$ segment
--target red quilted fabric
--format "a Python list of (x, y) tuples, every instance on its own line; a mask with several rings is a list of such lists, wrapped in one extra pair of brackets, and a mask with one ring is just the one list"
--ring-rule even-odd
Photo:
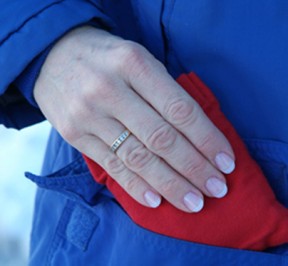
[(228, 193), (223, 199), (205, 198), (205, 206), (201, 212), (189, 214), (178, 210), (165, 200), (155, 209), (142, 206), (133, 199), (96, 163), (84, 156), (90, 170), (97, 183), (105, 184), (128, 214), (138, 225), (157, 233), (184, 240), (217, 246), (255, 250), (260, 250), (288, 242), (288, 210), (277, 201), (261, 170), (249, 154), (241, 139), (220, 110), (219, 104), (211, 92), (194, 73), (179, 76), (177, 81), (202, 107), (205, 112), (218, 128), (223, 132), (230, 142), (236, 155), (236, 168), (233, 173), (227, 176)]

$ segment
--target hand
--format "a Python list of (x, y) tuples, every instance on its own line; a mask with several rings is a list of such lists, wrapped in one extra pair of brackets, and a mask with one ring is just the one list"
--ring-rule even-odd
[[(48, 56), (35, 85), (34, 96), (42, 112), (67, 142), (102, 166), (135, 200), (148, 207), (158, 207), (162, 196), (177, 208), (187, 212), (199, 212), (204, 204), (203, 194), (211, 197), (222, 198), (227, 192), (226, 182), (222, 173), (231, 173), (235, 167), (233, 151), (225, 137), (210, 121), (199, 106), (170, 76), (162, 64), (158, 61), (142, 46), (133, 42), (124, 40), (107, 32), (89, 27), (82, 27), (72, 31), (59, 40)], [(110, 147), (113, 142), (127, 127), (132, 133), (115, 153), (111, 152)]]

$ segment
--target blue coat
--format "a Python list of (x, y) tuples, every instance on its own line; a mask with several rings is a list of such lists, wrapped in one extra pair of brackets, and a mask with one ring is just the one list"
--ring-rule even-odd
[[(138, 0), (112, 0), (108, 1), (86, 0), (25, 0), (25, 4), (21, 0), (7, 1), (0, 2), (1, 15), (0, 44), (0, 122), (9, 127), (21, 128), (43, 119), (40, 113), (22, 94), (28, 94), (15, 85), (14, 80), (37, 55), (71, 28), (94, 20), (101, 26), (110, 28), (113, 33), (138, 42), (145, 46), (154, 56), (164, 63), (171, 74), (175, 78), (181, 73), (195, 71), (213, 91), (219, 100), (224, 112), (245, 141), (252, 155), (259, 162), (279, 200), (288, 207), (288, 120), (287, 115), (288, 89), (288, 15), (288, 2), (284, 0), (242, 1), (221, 0), (217, 1), (205, 0), (183, 1), (165, 0), (142, 1)], [(265, 265), (274, 266), (288, 265), (288, 246), (277, 247), (264, 252), (255, 252), (209, 246), (179, 240), (152, 233), (134, 224), (120, 207), (106, 188), (94, 182), (80, 154), (65, 142), (56, 131), (52, 130), (41, 177), (27, 174), (39, 187), (36, 198), (35, 211), (31, 241), (31, 265), (198, 265)]]

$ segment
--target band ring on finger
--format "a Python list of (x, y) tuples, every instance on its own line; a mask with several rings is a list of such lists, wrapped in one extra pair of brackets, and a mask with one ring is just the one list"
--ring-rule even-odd
[(126, 129), (118, 136), (120, 137), (117, 137), (110, 147), (110, 149), (113, 153), (117, 153), (116, 152), (125, 141), (131, 134), (131, 132), (127, 129)]

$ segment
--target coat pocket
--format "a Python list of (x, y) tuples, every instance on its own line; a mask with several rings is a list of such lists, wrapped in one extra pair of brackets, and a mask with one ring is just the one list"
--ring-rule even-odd
[(277, 255), (265, 252), (259, 252), (244, 250), (218, 247), (180, 240), (155, 233), (145, 229), (135, 224), (115, 201), (106, 198), (98, 205), (93, 209), (98, 219), (97, 228), (90, 240), (89, 248), (86, 251), (86, 256), (92, 258), (97, 249), (97, 258), (95, 258), (95, 265), (159, 265), (165, 265), (169, 266), (180, 265), (190, 265), (205, 266), (209, 265), (222, 266), (239, 265), (252, 266), (256, 265), (271, 266), (282, 266), (287, 265), (288, 257), (284, 255)]
[(105, 189), (105, 187), (95, 182), (88, 169), (84, 161), (82, 156), (80, 154), (73, 161), (61, 169), (53, 173), (46, 175), (35, 175), (29, 172), (25, 173), (26, 177), (35, 183), (39, 187), (51, 190), (57, 191), (64, 194), (71, 199), (76, 200), (83, 201), (91, 205), (95, 204), (96, 196), (99, 191)]
[(272, 140), (252, 139), (246, 139), (245, 142), (250, 152), (251, 156), (255, 159), (262, 169), (279, 202), (281, 202), (284, 206), (288, 208), (288, 175), (287, 171), (288, 161), (288, 144)]
[[(288, 163), (288, 144), (286, 143), (273, 140), (259, 139), (246, 139), (245, 142), (249, 150), (251, 155), (257, 162), (261, 168), (265, 175), (278, 201), (288, 209), (288, 175), (287, 171)], [(288, 243), (278, 247), (268, 249), (267, 251), (274, 253), (283, 254), (288, 254)]]

